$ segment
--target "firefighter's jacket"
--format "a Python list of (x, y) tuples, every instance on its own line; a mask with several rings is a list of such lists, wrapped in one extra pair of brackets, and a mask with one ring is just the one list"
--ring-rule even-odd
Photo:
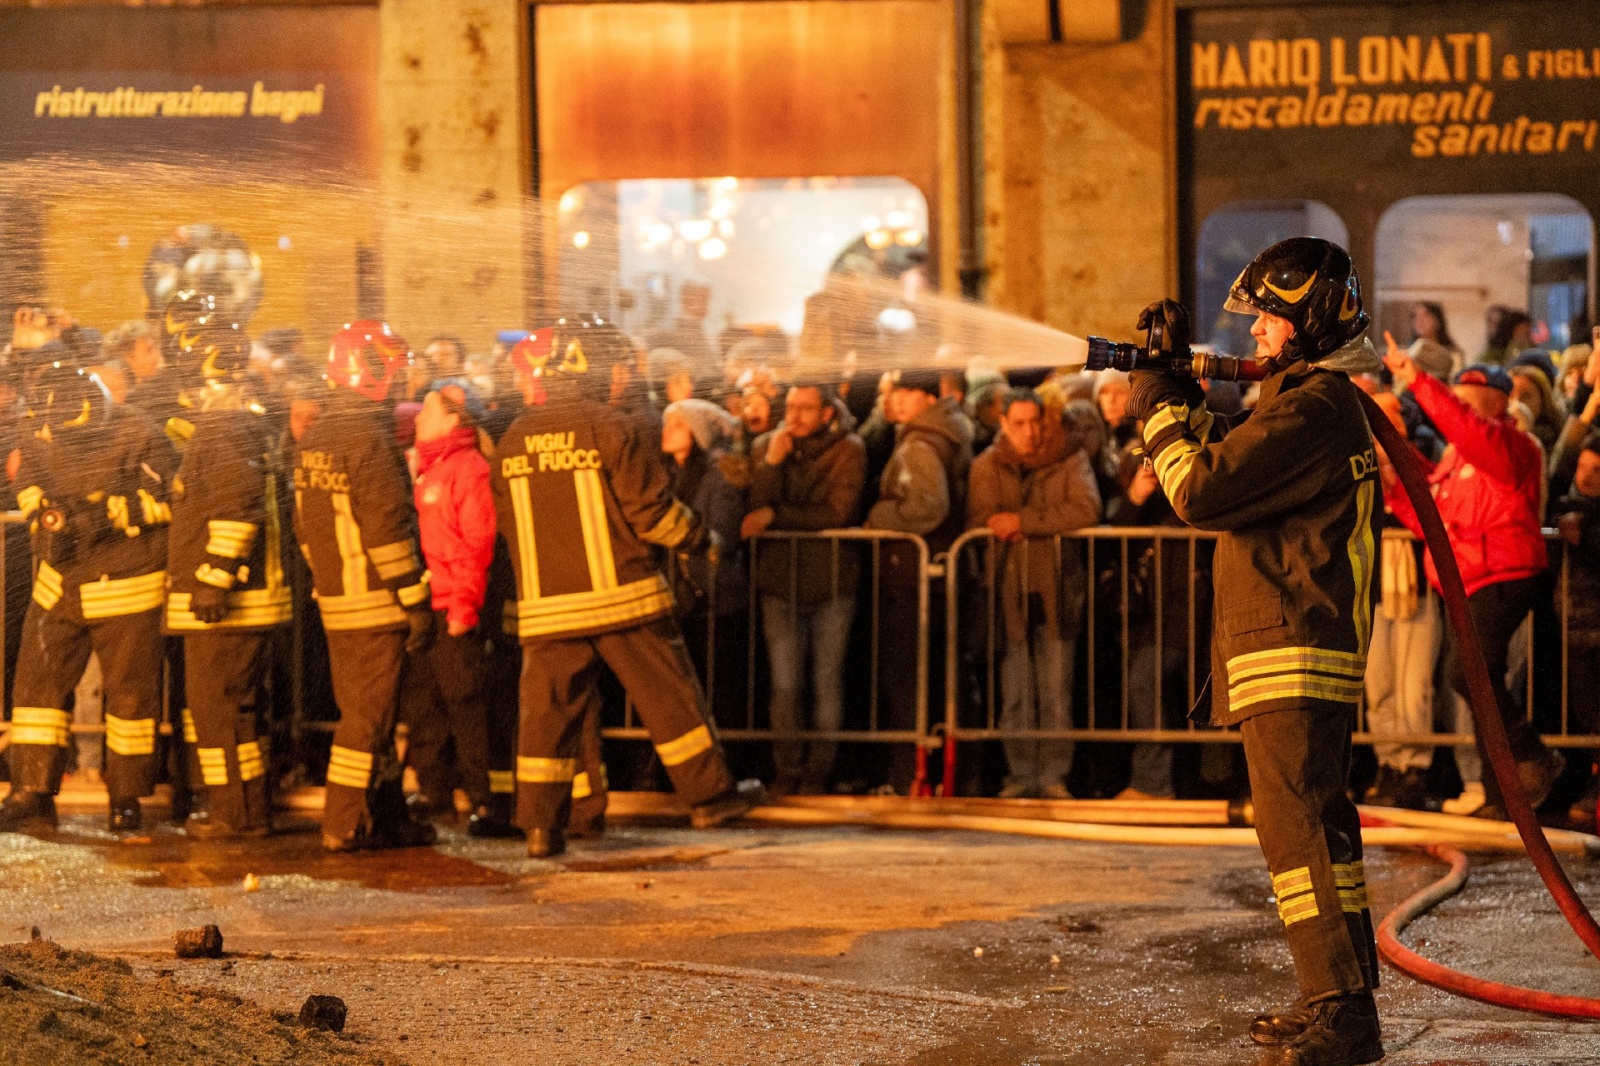
[[(262, 417), (245, 410), (214, 410), (198, 415), (171, 493), (172, 516), (168, 560), (169, 587), (164, 625), (171, 634), (221, 630), (260, 630), (288, 623), (292, 614), (292, 596), (285, 569), (286, 487), (281, 473), (270, 462), (269, 428)], [(228, 612), (223, 621), (212, 626), (198, 621), (191, 610), (191, 595), (205, 584), (226, 591)]]
[(394, 440), (393, 427), (380, 406), (342, 389), (334, 392), (326, 410), (305, 432), (298, 444), (294, 471), (296, 535), (312, 573), (315, 597), (326, 632), (404, 628), (407, 610), (425, 604), (429, 598), (428, 578), (421, 561), (411, 487), (403, 460)]
[(500, 439), (492, 472), (500, 530), (508, 545), (515, 575), (517, 634), (522, 641), (590, 635), (632, 627), (671, 612), (674, 600), (654, 548), (672, 549), (699, 535), (699, 520), (687, 506), (673, 499), (658, 443), (632, 416), (587, 398), (552, 395), (550, 403), (526, 408)]
[(87, 623), (159, 609), (165, 599), (167, 530), (171, 515), (167, 496), (177, 457), (168, 441), (143, 413), (123, 407), (83, 427), (52, 432), (47, 426), (33, 429), (24, 421), (21, 463), (16, 478), (18, 506), (31, 531), (34, 557), (33, 600), (45, 611), (64, 609), (71, 621)]
[(1196, 528), (1220, 532), (1214, 558), (1215, 620), (1212, 650), (1212, 724), (1230, 725), (1264, 712), (1287, 709), (1348, 710), (1360, 702), (1379, 576), (1376, 563), (1382, 503), (1372, 437), (1353, 384), (1345, 374), (1299, 361), (1263, 380), (1255, 412), (1229, 427), (1200, 405), (1164, 404), (1147, 421), (1143, 436), (1159, 480), (1178, 516)]

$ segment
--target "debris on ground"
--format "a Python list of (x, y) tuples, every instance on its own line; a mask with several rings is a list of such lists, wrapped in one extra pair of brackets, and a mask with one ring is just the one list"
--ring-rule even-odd
[(0, 1027), (7, 1066), (126, 1066), (137, 1062), (173, 1066), (290, 1066), (400, 1066), (392, 1053), (375, 1054), (353, 1037), (296, 1027), (292, 1015), (275, 1016), (260, 1006), (230, 994), (181, 986), (169, 978), (140, 979), (124, 961), (63, 949), (47, 939), (25, 943), (0, 945)]
[(223, 954), (223, 938), (218, 925), (207, 925), (199, 928), (180, 930), (175, 935), (175, 953), (178, 958), (220, 958)]
[(338, 1032), (342, 1032), (346, 1019), (347, 1010), (344, 1001), (336, 996), (315, 994), (309, 996), (301, 1007), (298, 1017), (298, 1024), (307, 1028)]

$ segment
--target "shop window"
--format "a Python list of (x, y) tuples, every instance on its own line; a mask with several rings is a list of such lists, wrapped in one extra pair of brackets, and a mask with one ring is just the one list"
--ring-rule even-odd
[[(755, 336), (780, 352), (792, 351), (804, 324), (808, 299), (820, 291), (831, 274), (864, 277), (916, 287), (927, 253), (928, 209), (918, 188), (898, 178), (722, 179), (659, 179), (585, 183), (567, 190), (559, 199), (558, 276), (561, 306), (609, 312), (627, 331), (655, 346), (697, 345), (700, 335), (724, 353), (737, 341)], [(898, 308), (893, 300), (871, 310), (879, 329), (894, 331)], [(682, 330), (684, 316), (704, 324)], [(878, 285), (873, 291), (899, 290), (900, 285)]]
[(1376, 235), (1374, 301), (1378, 323), (1404, 344), (1414, 338), (1413, 317), (1417, 303), (1430, 302), (1441, 307), (1450, 336), (1468, 362), (1479, 357), (1489, 343), (1488, 314), (1499, 307), (1528, 313), (1532, 320), (1529, 344), (1557, 351), (1576, 340), (1586, 339), (1593, 268), (1593, 221), (1580, 203), (1568, 197), (1552, 194), (1413, 196), (1391, 206), (1381, 218)]
[(1236, 202), (1212, 211), (1202, 224), (1198, 244), (1194, 330), (1195, 340), (1211, 344), (1227, 354), (1248, 355), (1255, 349), (1249, 334), (1252, 321), (1246, 316), (1225, 312), (1223, 306), (1232, 283), (1255, 255), (1276, 242), (1295, 236), (1318, 236), (1348, 247), (1348, 229), (1338, 215), (1329, 207), (1313, 200)]

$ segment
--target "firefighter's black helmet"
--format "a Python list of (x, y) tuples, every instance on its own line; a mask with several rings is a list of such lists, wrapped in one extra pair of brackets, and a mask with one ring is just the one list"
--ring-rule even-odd
[(1359, 280), (1348, 252), (1323, 238), (1297, 237), (1274, 244), (1249, 263), (1234, 282), (1224, 306), (1227, 310), (1248, 314), (1263, 312), (1288, 320), (1296, 330), (1284, 353), (1312, 362), (1325, 357), (1359, 337), (1371, 323), (1363, 307)]
[(199, 332), (207, 327), (220, 323), (222, 318), (217, 298), (212, 294), (197, 289), (180, 289), (170, 296), (163, 310), (162, 328), (165, 339), (164, 353), (169, 360), (181, 360), (187, 357), (196, 342)]
[(621, 330), (599, 315), (580, 312), (560, 314), (536, 327), (511, 350), (510, 359), (516, 368), (526, 374), (543, 378), (593, 376), (609, 380), (613, 366), (634, 360), (633, 345)]
[(109, 396), (98, 378), (86, 371), (63, 362), (53, 362), (40, 367), (29, 375), (25, 399), (25, 415), (53, 435), (92, 427), (107, 418)]

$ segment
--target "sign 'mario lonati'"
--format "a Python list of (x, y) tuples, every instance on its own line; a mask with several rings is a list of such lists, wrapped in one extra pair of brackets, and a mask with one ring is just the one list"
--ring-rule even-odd
[(1361, 224), (1406, 195), (1454, 192), (1564, 192), (1600, 210), (1600, 184), (1594, 177), (1600, 158), (1600, 13), (1589, 3), (1555, 0), (1479, 3), (1297, 3), (1274, 7), (1192, 10), (1186, 17), (1179, 75), (1180, 121), (1196, 223), (1223, 201), (1304, 197), (1327, 202), (1342, 214), (1358, 244)]

